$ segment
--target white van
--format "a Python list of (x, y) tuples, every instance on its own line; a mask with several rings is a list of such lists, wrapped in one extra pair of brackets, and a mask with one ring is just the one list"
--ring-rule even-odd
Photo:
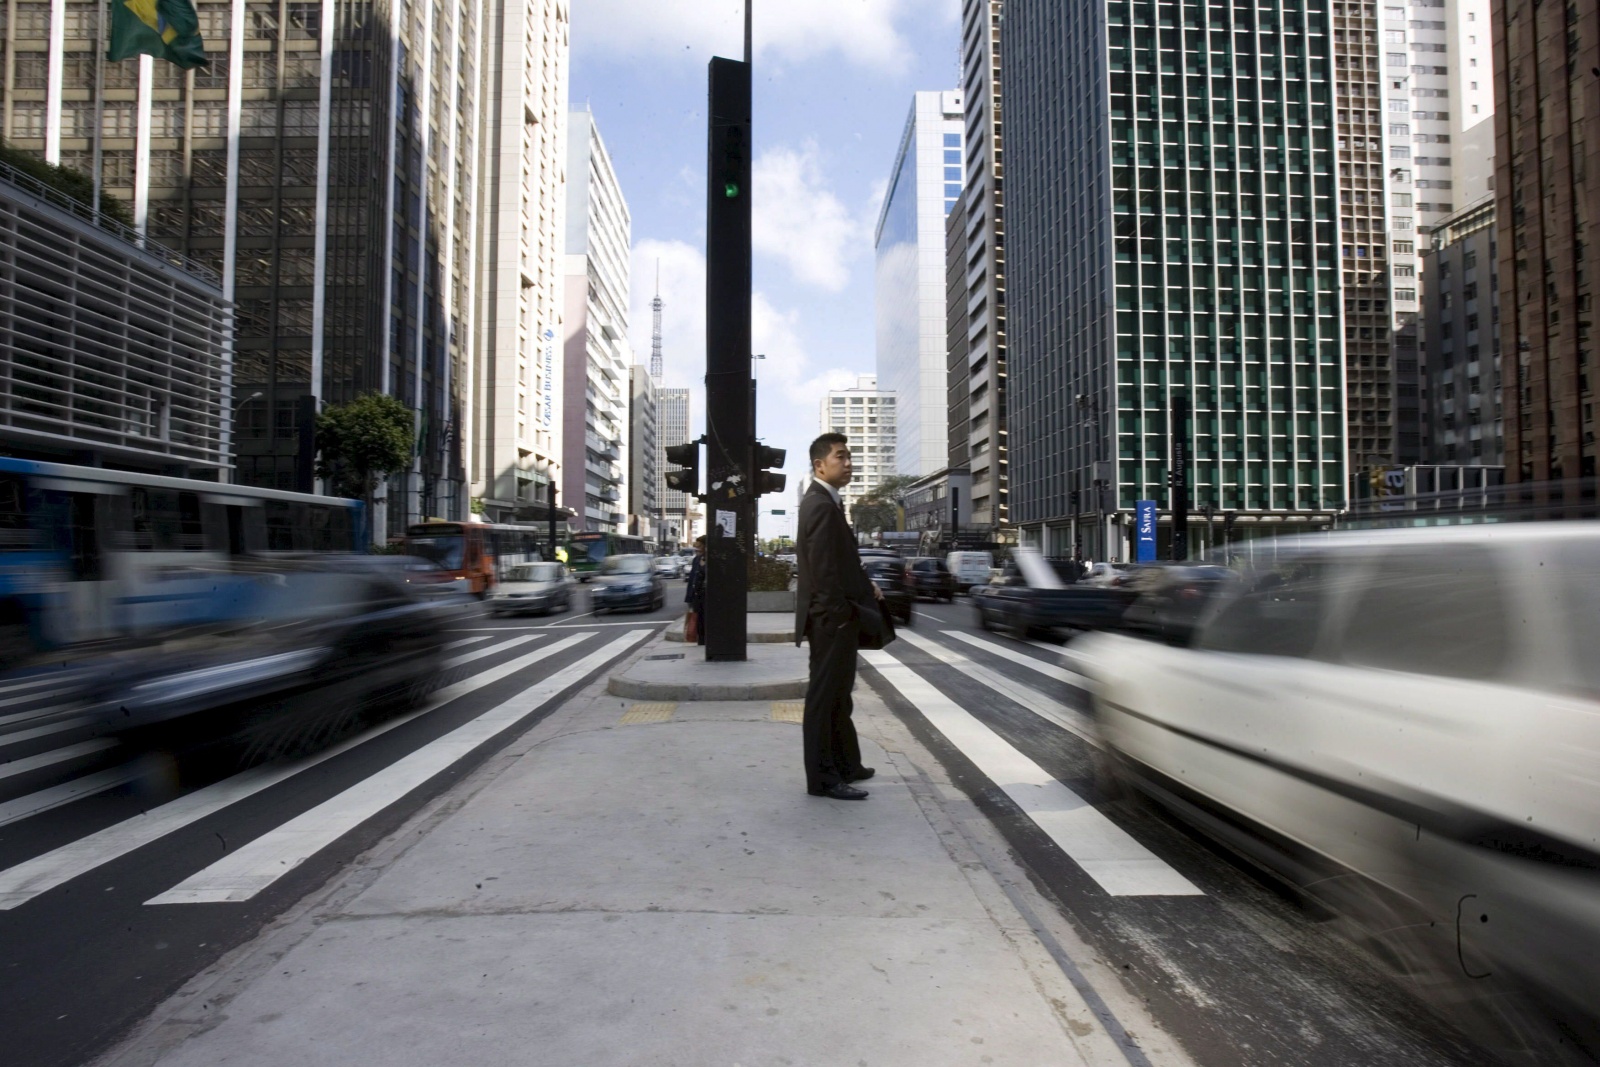
[(947, 569), (954, 575), (958, 592), (967, 593), (973, 586), (988, 584), (994, 564), (992, 554), (987, 551), (955, 551), (948, 554), (946, 561)]

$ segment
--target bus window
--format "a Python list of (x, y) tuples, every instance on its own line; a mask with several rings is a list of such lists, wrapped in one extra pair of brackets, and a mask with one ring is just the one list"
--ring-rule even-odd
[(30, 528), (22, 479), (15, 476), (0, 477), (0, 551), (26, 550), (34, 546), (34, 538)]
[(291, 505), (282, 501), (266, 501), (263, 508), (266, 525), (267, 551), (292, 551), (294, 547), (293, 515)]
[(103, 578), (99, 534), (96, 515), (101, 497), (90, 493), (70, 493), (71, 570), (74, 579), (89, 581)]
[(152, 551), (156, 546), (154, 517), (151, 510), (150, 491), (142, 487), (136, 487), (131, 492), (128, 499), (131, 512), (124, 527), (128, 534), (128, 547), (137, 551)]
[(178, 547), (183, 551), (204, 551), (207, 547), (202, 520), (199, 494), (191, 492), (181, 492), (176, 494), (178, 509)]

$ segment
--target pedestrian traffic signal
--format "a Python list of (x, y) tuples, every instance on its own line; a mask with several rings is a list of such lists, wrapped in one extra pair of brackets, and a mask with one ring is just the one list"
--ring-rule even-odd
[(693, 441), (678, 445), (665, 447), (664, 452), (666, 462), (681, 469), (667, 471), (664, 480), (668, 488), (699, 498), (699, 481), (700, 441)]
[(756, 495), (783, 491), (786, 484), (786, 476), (779, 471), (764, 469), (770, 467), (782, 467), (786, 458), (786, 451), (757, 443), (753, 449), (754, 491)]

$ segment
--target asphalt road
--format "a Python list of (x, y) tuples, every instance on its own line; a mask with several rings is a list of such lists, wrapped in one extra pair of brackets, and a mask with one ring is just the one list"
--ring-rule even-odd
[[(1289, 1065), (1296, 1067), (1474, 1067), (1496, 1061), (1493, 1054), (1412, 994), (1405, 977), (1346, 937), (1347, 926), (1292, 899), (1270, 880), (1172, 818), (1136, 800), (1109, 801), (1094, 789), (1090, 743), (1071, 727), (1087, 726), (1087, 694), (1062, 679), (1058, 642), (1026, 641), (979, 630), (970, 602), (960, 597), (953, 604), (918, 603), (910, 632), (889, 649), (894, 661), (930, 684), (926, 693), (909, 695), (880, 670), (863, 666), (862, 675), (944, 765), (946, 771), (1001, 830), (1036, 882), (1087, 942), (1120, 971), (1127, 986), (1146, 1001), (1164, 1029), (1176, 1034), (1199, 1063), (1216, 1066)], [(1115, 895), (1091, 877), (980, 766), (992, 753), (964, 751), (935, 726), (939, 697), (944, 697), (1091, 805), (1156, 858), (1164, 874), (1193, 884), (1193, 895)]]
[[(138, 752), (121, 745), (97, 753), (94, 763), (63, 762), (59, 781), (29, 776), (22, 796), (0, 794), (0, 1034), (5, 1035), (3, 1061), (12, 1067), (64, 1067), (93, 1057), (194, 975), (241, 942), (471, 771), (682, 611), (683, 581), (673, 581), (664, 607), (657, 612), (593, 615), (582, 591), (570, 611), (545, 617), (470, 618), (454, 623), (448, 685), (421, 709), (330, 733), (325, 723), (296, 737), (293, 723), (271, 745), (243, 749), (199, 733)], [(351, 828), (322, 849), (255, 878), (260, 887), (242, 899), (216, 901), (215, 863), (315, 809), (348, 818)], [(370, 813), (350, 808), (346, 792), (417, 753), (545, 679), (557, 684), (544, 701), (463, 758), (417, 777), (398, 777)], [(58, 803), (51, 799), (75, 782), (110, 773), (123, 784)], [(64, 747), (85, 742), (68, 732), (57, 735)], [(141, 836), (141, 828), (157, 824), (171, 831)], [(218, 875), (226, 892), (237, 872)]]
[[(683, 582), (674, 581), (661, 611), (596, 617), (581, 590), (572, 610), (547, 617), (473, 618), (457, 622), (445, 689), (419, 711), (352, 726), (343, 735), (283, 736), (265, 749), (179, 743), (138, 752), (113, 747), (62, 766), (60, 781), (25, 775), (26, 794), (0, 792), (0, 1026), (8, 1065), (50, 1067), (82, 1063), (104, 1048), (187, 981), (333, 875), (683, 610)], [(1157, 810), (1096, 793), (1081, 725), (1085, 703), (1051, 646), (979, 631), (968, 601), (918, 604), (910, 631), (862, 674), (1001, 831), (1042, 892), (1200, 1063), (1213, 1067), (1252, 1065), (1462, 1067), (1490, 1063), (1491, 1055), (1409, 993), (1404, 979), (1344, 936), (1344, 926), (1289, 899), (1256, 872)], [(1142, 895), (1109, 891), (985, 771), (1000, 750), (1022, 754), (1149, 854), (1149, 876), (1194, 892)], [(357, 783), (385, 780), (443, 736), (484, 719), (535, 684), (543, 698), (464, 758), (395, 782), (363, 811), (344, 802)], [(347, 820), (347, 828), (322, 847), (263, 871), (227, 869), (286, 826), (312, 813)], [(957, 746), (936, 724), (952, 708), (982, 724), (995, 739), (985, 752)], [(121, 768), (121, 784), (72, 796), (69, 786)], [(0, 683), (0, 722), (22, 702)], [(64, 747), (84, 743), (68, 731), (50, 735)]]

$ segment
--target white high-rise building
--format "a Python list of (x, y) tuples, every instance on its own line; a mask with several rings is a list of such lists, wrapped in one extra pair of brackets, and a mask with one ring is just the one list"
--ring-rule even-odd
[[(483, 499), (486, 519), (543, 519), (547, 484), (559, 480), (562, 461), (563, 295), (569, 44), (569, 0), (494, 0), (487, 38), (497, 45), (483, 52), (485, 89), (481, 136), (475, 149), (485, 173), (479, 200), (478, 358), (468, 431), (472, 495)], [(563, 499), (559, 504), (581, 514), (583, 508)]]
[(879, 486), (885, 478), (897, 473), (897, 399), (894, 392), (878, 389), (878, 378), (873, 375), (859, 376), (855, 388), (830, 391), (821, 403), (820, 433), (844, 433), (849, 439), (854, 471), (852, 481), (840, 492), (847, 512), (865, 495)]
[(631, 216), (592, 113), (574, 112), (569, 121), (565, 290), (562, 499), (575, 514), (573, 526), (589, 531), (626, 532), (631, 352), (628, 346), (629, 270), (631, 243)]
[[(663, 387), (657, 390), (657, 428), (659, 448), (664, 452), (666, 448), (686, 443), (690, 440), (691, 408), (691, 394), (688, 388)], [(695, 511), (693, 498), (682, 492), (665, 488), (664, 484), (659, 497), (666, 529), (661, 538), (663, 543), (687, 543), (693, 540), (690, 536)], [(670, 466), (663, 457), (661, 469), (664, 476)]]
[(896, 155), (875, 236), (875, 302), (877, 379), (899, 402), (898, 473), (920, 477), (945, 467), (948, 461), (948, 380), (946, 330), (945, 224), (948, 213), (958, 202), (962, 191), (963, 99), (961, 91), (917, 92)]

